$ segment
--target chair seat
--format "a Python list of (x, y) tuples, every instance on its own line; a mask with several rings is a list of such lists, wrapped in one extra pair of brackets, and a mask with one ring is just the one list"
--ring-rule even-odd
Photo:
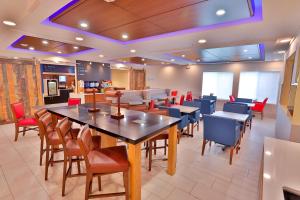
[(19, 120), (18, 123), (19, 126), (37, 126), (38, 125), (36, 120), (33, 118), (24, 118), (26, 119)]
[[(58, 133), (55, 131), (50, 131), (52, 132), (48, 132), (48, 137), (50, 145), (57, 145), (62, 144), (62, 142), (59, 137)], [(68, 141), (72, 139), (70, 135), (67, 135), (65, 138), (66, 141)]]
[(90, 151), (88, 155), (88, 159), (90, 164), (90, 168), (89, 170), (93, 173), (113, 173), (117, 172), (126, 171), (129, 169), (129, 163), (127, 159), (127, 154), (126, 147), (124, 146), (116, 146), (114, 147), (104, 148), (98, 151)]
[(73, 156), (81, 156), (82, 154), (80, 150), (80, 147), (77, 141), (78, 140), (73, 140), (69, 139), (71, 140), (67, 140), (66, 145), (66, 150), (68, 155)]

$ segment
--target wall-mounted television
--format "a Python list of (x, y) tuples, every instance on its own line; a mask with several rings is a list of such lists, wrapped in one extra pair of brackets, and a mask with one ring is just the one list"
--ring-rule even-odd
[(66, 76), (59, 76), (59, 82), (66, 82)]

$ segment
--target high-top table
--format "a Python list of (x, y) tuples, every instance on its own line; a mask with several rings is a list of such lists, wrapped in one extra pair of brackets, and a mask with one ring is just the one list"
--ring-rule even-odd
[(170, 175), (174, 175), (176, 171), (177, 143), (177, 123), (181, 120), (176, 118), (137, 111), (122, 109), (120, 110), (125, 117), (120, 120), (113, 119), (110, 117), (111, 113), (117, 113), (117, 107), (112, 107), (106, 104), (97, 104), (97, 107), (100, 108), (100, 112), (92, 113), (88, 112), (88, 108), (92, 105), (84, 104), (82, 105), (69, 107), (67, 106), (51, 108), (47, 108), (48, 111), (53, 114), (62, 117), (68, 117), (70, 120), (83, 125), (88, 124), (90, 128), (100, 132), (103, 144), (103, 147), (113, 146), (117, 145), (117, 139), (120, 139), (128, 144), (128, 156), (130, 164), (130, 200), (141, 200), (141, 144), (146, 141), (160, 134), (164, 129), (169, 129), (168, 156), (168, 162), (167, 173)]

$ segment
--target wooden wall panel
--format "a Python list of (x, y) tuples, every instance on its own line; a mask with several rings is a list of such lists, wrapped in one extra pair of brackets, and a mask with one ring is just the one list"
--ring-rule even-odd
[(35, 64), (31, 61), (19, 61), (3, 59), (0, 59), (0, 123), (6, 123), (12, 121), (12, 116), (10, 106), (10, 104), (16, 102), (20, 101), (24, 102), (25, 107), (26, 115), (32, 115), (34, 111), (33, 107), (38, 105), (42, 105), (43, 103), (41, 87), (41, 77), (40, 68), (39, 64)]

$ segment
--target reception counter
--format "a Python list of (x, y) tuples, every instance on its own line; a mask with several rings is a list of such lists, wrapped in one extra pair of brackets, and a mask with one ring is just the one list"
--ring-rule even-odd
[(288, 188), (296, 193), (300, 193), (300, 144), (288, 141), (271, 138), (265, 138), (264, 145), (264, 152), (261, 176), (262, 183), (261, 192), (261, 200), (284, 200), (283, 188)]

